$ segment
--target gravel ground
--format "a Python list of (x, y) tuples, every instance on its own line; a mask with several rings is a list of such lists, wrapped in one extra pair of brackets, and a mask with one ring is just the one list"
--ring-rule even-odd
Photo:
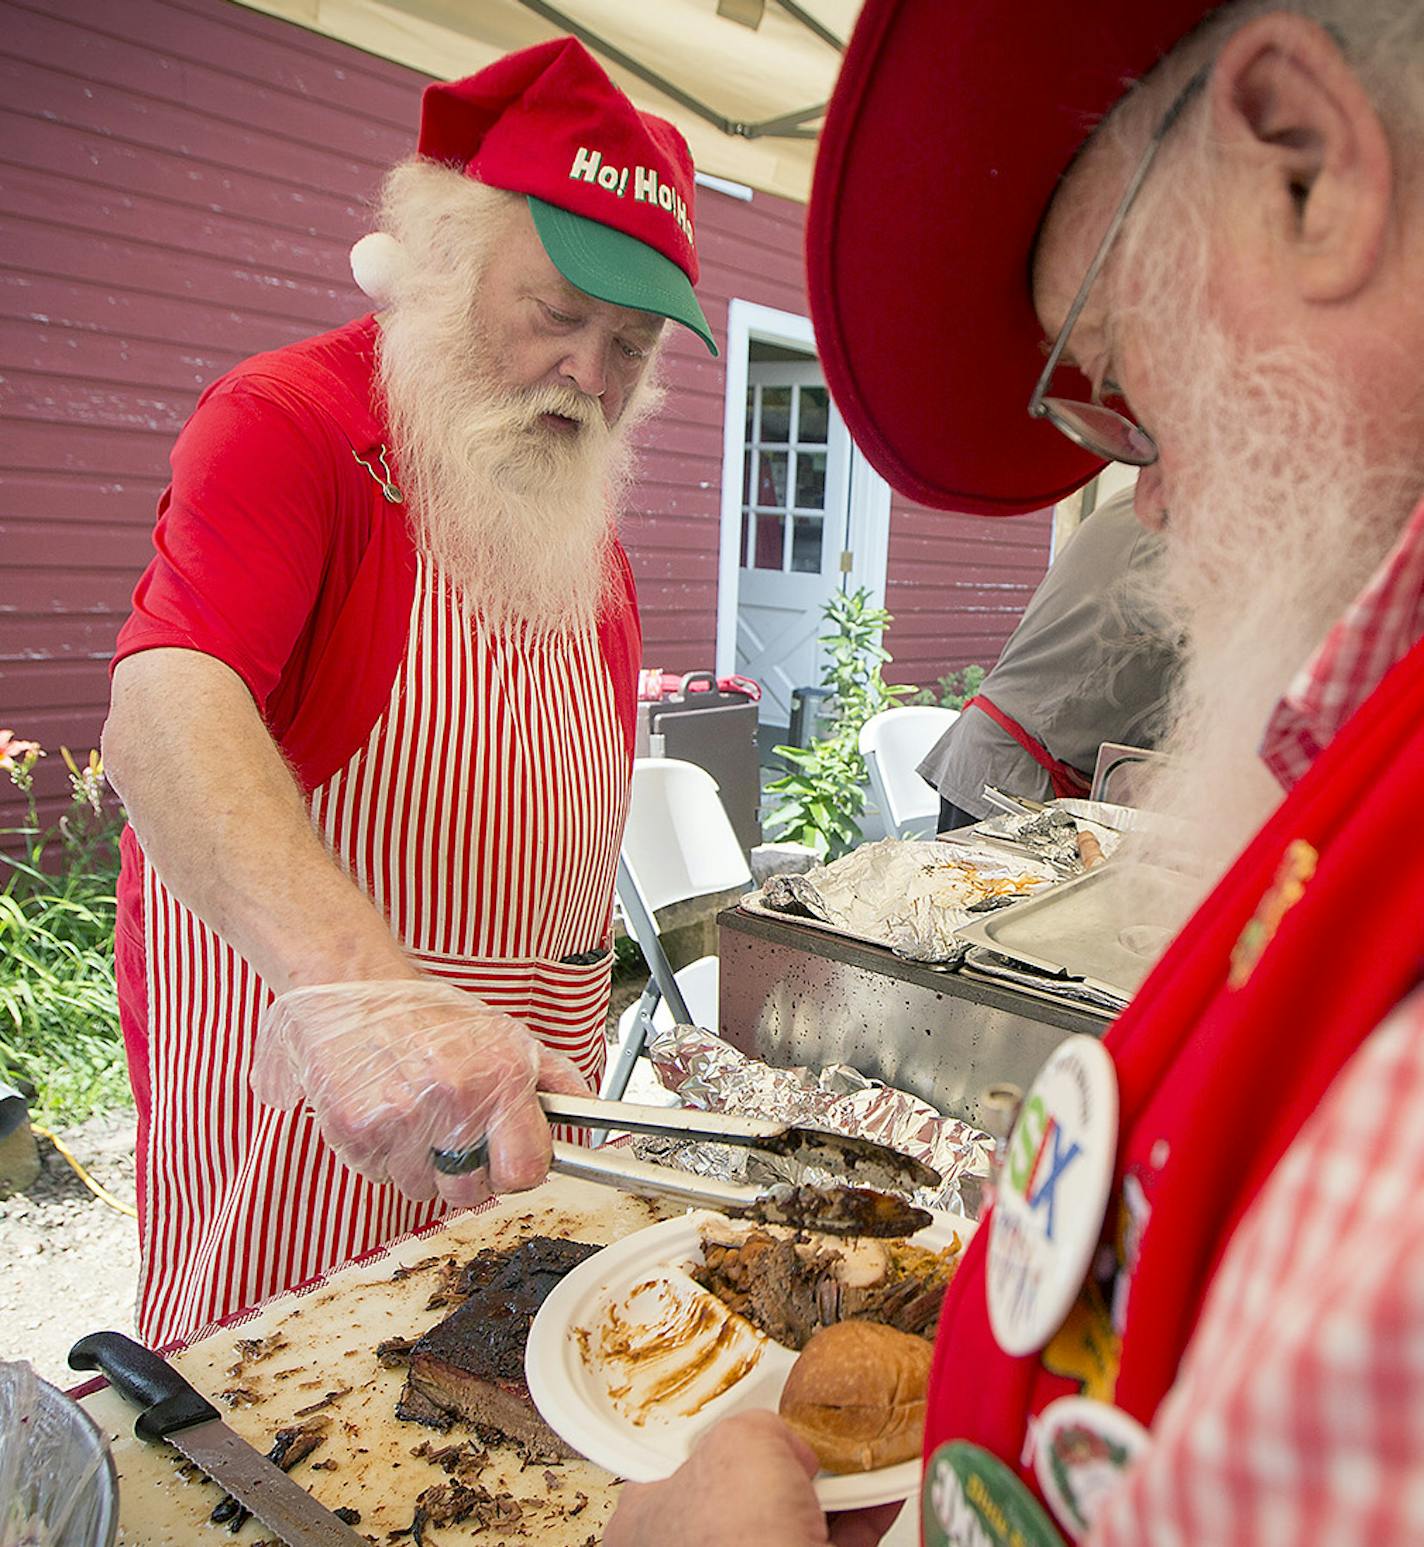
[[(86, 1332), (107, 1328), (131, 1331), (138, 1270), (136, 1221), (112, 1209), (92, 1194), (48, 1140), (37, 1140), (44, 1169), (27, 1191), (0, 1201), (0, 1255), (5, 1265), (0, 1274), (0, 1359), (27, 1358), (42, 1377), (64, 1388), (82, 1379), (67, 1368), (66, 1354), (73, 1342)], [(64, 1143), (97, 1181), (124, 1202), (133, 1202), (135, 1122), (132, 1112), (112, 1112), (60, 1132)]]

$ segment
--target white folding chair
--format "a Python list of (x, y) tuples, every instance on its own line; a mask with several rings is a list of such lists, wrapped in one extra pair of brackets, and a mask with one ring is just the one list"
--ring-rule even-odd
[(676, 759), (639, 759), (634, 761), (629, 816), (618, 863), (616, 892), (628, 931), (637, 942), (650, 966), (650, 979), (638, 1004), (620, 1020), (620, 1051), (605, 1073), (601, 1096), (620, 1100), (643, 1048), (662, 1004), (667, 1025), (695, 1022), (717, 1028), (716, 957), (705, 957), (674, 974), (658, 934), (656, 911), (681, 901), (749, 887), (752, 879), (746, 858), (721, 801), (716, 782), (702, 767)]
[(903, 706), (883, 711), (867, 720), (859, 732), (859, 748), (867, 766), (872, 795), (884, 818), (887, 835), (903, 838), (935, 836), (939, 810), (939, 795), (915, 769), (958, 716), (959, 711), (932, 706)]
[[(676, 971), (673, 976), (683, 997), (686, 1013), (686, 1023), (716, 1030), (718, 1025), (719, 959), (715, 956), (705, 956)], [(641, 1037), (644, 1043), (652, 1031), (661, 1032), (670, 1030), (679, 1023), (654, 983), (651, 1014), (644, 998), (630, 1004), (619, 1018), (619, 1046), (626, 1049), (635, 1037)], [(643, 1082), (635, 1100), (650, 1104), (679, 1105), (679, 1097), (650, 1080)], [(635, 1058), (629, 1061), (625, 1094), (635, 1072)]]

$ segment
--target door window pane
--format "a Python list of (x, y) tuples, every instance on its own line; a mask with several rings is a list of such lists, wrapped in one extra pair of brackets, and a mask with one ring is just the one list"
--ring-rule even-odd
[(760, 436), (762, 442), (790, 442), (792, 387), (767, 387), (762, 390)]
[(756, 518), (756, 543), (753, 568), (780, 571), (783, 567), (784, 515), (780, 513), (760, 513)]
[(835, 537), (824, 532), (827, 513), (831, 401), (825, 385), (753, 384), (748, 387), (742, 490), (743, 514), (741, 564), (762, 571), (810, 574), (824, 573), (824, 544)]
[(829, 413), (829, 391), (823, 387), (802, 387), (798, 395), (799, 401), (797, 440), (801, 442), (824, 443), (828, 440)]
[(823, 517), (799, 517), (794, 518), (792, 541), (791, 570), (795, 572), (820, 572), (822, 565)]
[(760, 506), (785, 506), (787, 502), (788, 453), (761, 451), (759, 458), (758, 487), (755, 503)]
[(808, 509), (823, 510), (825, 506), (826, 467), (827, 457), (825, 452), (800, 452), (797, 457), (795, 506)]

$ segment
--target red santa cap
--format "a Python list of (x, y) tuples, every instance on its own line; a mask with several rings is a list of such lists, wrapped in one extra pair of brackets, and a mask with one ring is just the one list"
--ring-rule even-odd
[[(683, 136), (666, 120), (638, 110), (577, 40), (565, 37), (521, 50), (462, 80), (430, 85), (423, 94), (418, 153), (489, 185), (524, 194), (547, 255), (570, 283), (601, 301), (661, 315), (692, 329), (716, 355), (715, 339), (692, 289), (699, 272), (695, 243), (693, 162)], [(402, 255), (393, 240), (378, 232), (353, 248), (353, 272), (368, 294), (386, 285)]]

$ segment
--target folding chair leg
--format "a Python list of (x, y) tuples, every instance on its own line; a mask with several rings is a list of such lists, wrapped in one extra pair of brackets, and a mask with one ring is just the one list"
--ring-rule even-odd
[[(614, 1060), (606, 1067), (599, 1094), (601, 1100), (622, 1101), (639, 1057), (644, 1053), (648, 1037), (655, 1031), (652, 1018), (662, 997), (654, 982), (650, 980), (640, 1000), (636, 1014)], [(590, 1144), (596, 1148), (607, 1142), (609, 1129), (596, 1129), (590, 1131)]]
[(662, 997), (656, 985), (650, 980), (642, 995), (636, 1015), (614, 1061), (606, 1068), (600, 1091), (601, 1099), (622, 1100), (638, 1058), (643, 1052), (649, 1035), (653, 1029), (652, 1018)]
[[(659, 937), (654, 917), (620, 853), (617, 874), (617, 890), (631, 933), (640, 946), (649, 965), (651, 976), (640, 1001), (637, 1015), (617, 1057), (606, 1071), (600, 1092), (601, 1099), (622, 1100), (637, 1061), (653, 1028), (652, 1017), (664, 998), (676, 1024), (685, 1024), (692, 1018)], [(592, 1142), (599, 1145), (607, 1139), (606, 1129), (593, 1132)]]
[(621, 854), (618, 863), (618, 894), (632, 933), (647, 960), (652, 976), (668, 1005), (676, 1024), (685, 1024), (690, 1018), (683, 996), (661, 942), (653, 916), (627, 869)]

